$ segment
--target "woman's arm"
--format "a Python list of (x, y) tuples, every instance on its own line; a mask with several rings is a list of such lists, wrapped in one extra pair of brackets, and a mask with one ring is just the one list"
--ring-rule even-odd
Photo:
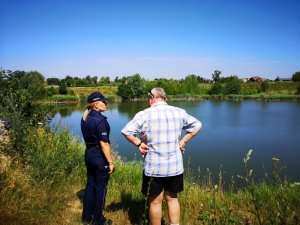
[(107, 141), (100, 141), (101, 148), (109, 164), (109, 169), (110, 169), (109, 173), (112, 173), (113, 172), (115, 167), (114, 166), (112, 155), (112, 154), (109, 142)]

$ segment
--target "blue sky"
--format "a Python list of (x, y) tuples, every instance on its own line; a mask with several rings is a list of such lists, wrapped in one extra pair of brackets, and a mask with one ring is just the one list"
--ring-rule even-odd
[(237, 75), (242, 78), (256, 75), (266, 78), (274, 79), (278, 76), (283, 77), (291, 77), (293, 73), (300, 70), (300, 0), (292, 0), (162, 0), (61, 0), (0, 0), (0, 26), (1, 30), (0, 39), (0, 65), (3, 69), (31, 71), (36, 70), (43, 74), (46, 78), (51, 77), (63, 78), (67, 75), (83, 77), (88, 75), (102, 77), (102, 76), (119, 77), (128, 76), (138, 73), (147, 79), (162, 78), (183, 78), (189, 74), (195, 74), (209, 79), (215, 70), (220, 70), (223, 76)]

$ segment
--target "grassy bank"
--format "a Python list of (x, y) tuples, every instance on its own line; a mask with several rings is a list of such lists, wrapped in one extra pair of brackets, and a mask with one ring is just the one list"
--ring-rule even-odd
[[(292, 101), (297, 102), (295, 101), (300, 101), (300, 95), (294, 95), (276, 94), (272, 95), (264, 94), (242, 95), (205, 95), (185, 94), (180, 95), (169, 95), (168, 98), (169, 101), (192, 101), (215, 100), (226, 100), (241, 101), (245, 100), (262, 101)], [(70, 103), (85, 102), (88, 95), (82, 95), (79, 99), (75, 96), (69, 95), (55, 95), (50, 98), (45, 100), (44, 102), (49, 103), (57, 104), (62, 103), (66, 104)], [(113, 102), (120, 102), (121, 98), (116, 95), (105, 95)], [(130, 101), (146, 101), (146, 97), (142, 99), (136, 99)]]
[[(1, 149), (0, 180), (0, 224), (72, 224), (77, 225), (81, 224), (81, 199), (85, 181), (85, 169), (83, 160), (84, 150), (84, 145), (71, 136), (67, 130), (50, 130), (43, 128), (31, 129), (26, 140), (24, 153), (18, 154), (8, 145)], [(245, 174), (241, 174), (240, 178), (234, 177), (232, 181), (230, 190), (223, 191), (221, 177), (215, 183), (208, 179), (196, 182), (188, 168), (185, 174), (185, 190), (179, 197), (181, 204), (182, 224), (299, 224), (300, 206), (300, 185), (281, 181), (279, 177), (279, 161), (274, 158), (274, 169), (270, 173), (271, 181), (255, 184), (253, 180), (253, 175), (247, 163), (250, 158), (250, 153), (244, 160)], [(144, 224), (147, 217), (146, 199), (140, 193), (141, 183), (142, 165), (140, 161), (124, 162), (115, 153), (116, 171), (111, 177), (108, 190), (105, 215), (114, 221), (114, 224)], [(237, 190), (233, 182), (237, 179), (244, 181), (245, 187)], [(166, 203), (163, 207), (163, 220), (168, 224)]]
[[(243, 83), (241, 89), (241, 94), (237, 95), (211, 95), (209, 94), (213, 84), (199, 84), (198, 92), (190, 93), (185, 93), (173, 95), (167, 95), (169, 100), (182, 100), (186, 101), (209, 100), (247, 100), (270, 101), (300, 101), (300, 96), (297, 91), (299, 84), (294, 82), (289, 82), (285, 83), (279, 82), (270, 82), (268, 90), (267, 89), (264, 93), (261, 89), (261, 83), (252, 83)], [(95, 91), (99, 91), (102, 93), (112, 101), (122, 101), (121, 97), (117, 95), (118, 86), (113, 85), (106, 85), (108, 86), (88, 87), (72, 87), (68, 88), (68, 95), (54, 95), (45, 100), (46, 102), (59, 103), (72, 103), (82, 101), (86, 101), (86, 97), (91, 93)], [(136, 101), (145, 99), (135, 99)]]

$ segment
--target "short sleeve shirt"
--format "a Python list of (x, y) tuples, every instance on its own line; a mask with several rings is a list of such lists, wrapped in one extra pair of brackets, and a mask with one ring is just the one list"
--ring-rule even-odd
[(89, 145), (96, 144), (94, 145), (99, 144), (99, 141), (109, 141), (110, 127), (106, 117), (101, 114), (100, 112), (93, 110), (92, 109), (87, 118), (85, 122), (82, 118), (81, 123), (81, 130), (86, 144), (91, 144)]
[(144, 158), (143, 166), (145, 175), (156, 177), (175, 176), (183, 173), (184, 170), (183, 165), (182, 153), (179, 147), (179, 142), (182, 130), (188, 132), (192, 132), (196, 129), (202, 126), (201, 122), (192, 116), (186, 113), (186, 111), (177, 107), (171, 106), (164, 102), (156, 102), (149, 108), (136, 114), (134, 118), (120, 131), (126, 136), (130, 136), (139, 134), (142, 139), (149, 147), (149, 151)]

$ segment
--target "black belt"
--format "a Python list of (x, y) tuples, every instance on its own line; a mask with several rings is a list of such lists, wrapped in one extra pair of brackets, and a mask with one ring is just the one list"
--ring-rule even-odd
[(99, 144), (86, 144), (87, 149), (88, 148), (93, 147), (99, 147)]

